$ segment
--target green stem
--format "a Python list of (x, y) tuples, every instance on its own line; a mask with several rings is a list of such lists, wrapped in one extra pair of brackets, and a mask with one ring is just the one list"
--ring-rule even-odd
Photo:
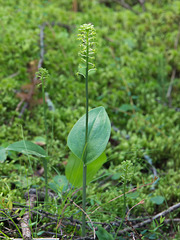
[(125, 195), (126, 191), (126, 188), (127, 180), (125, 176), (125, 180), (123, 186), (124, 184), (123, 188), (124, 187), (123, 191), (124, 195), (124, 212), (123, 221), (125, 219), (126, 213), (126, 193)]
[[(43, 108), (44, 112), (43, 110), (44, 120), (45, 131), (46, 139), (46, 152), (48, 155), (48, 133), (47, 128), (46, 113), (46, 109), (45, 94), (45, 89), (44, 76), (42, 76), (42, 90), (43, 104)], [(47, 158), (44, 158), (43, 161), (44, 168), (45, 174), (45, 201), (47, 204), (48, 198), (48, 184), (47, 169)]]
[(125, 174), (125, 179), (123, 185), (123, 190), (124, 204), (123, 215), (121, 223), (118, 228), (116, 232), (115, 239), (117, 238), (117, 235), (119, 231), (121, 228), (126, 216), (126, 193), (125, 195), (126, 191), (127, 177), (127, 171)]
[(87, 31), (86, 45), (87, 43), (86, 56), (86, 121), (85, 138), (85, 149), (83, 161), (84, 162), (83, 167), (83, 189), (82, 202), (82, 206), (84, 213), (83, 211), (82, 218), (82, 236), (85, 237), (86, 219), (85, 221), (86, 214), (85, 216), (86, 208), (86, 174), (87, 170), (86, 161), (86, 156), (87, 152), (86, 152), (88, 137), (88, 66), (89, 44), (89, 38), (88, 33)]
[(86, 164), (83, 164), (83, 188), (82, 203), (82, 208), (84, 212), (82, 214), (82, 236), (85, 237), (86, 219), (84, 218), (86, 217), (85, 213), (86, 209), (86, 174), (87, 168)]

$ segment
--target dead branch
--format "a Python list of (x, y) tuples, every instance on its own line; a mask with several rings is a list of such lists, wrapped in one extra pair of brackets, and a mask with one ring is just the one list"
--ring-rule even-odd
[[(23, 216), (24, 217), (20, 220), (22, 231), (22, 235), (24, 239), (25, 240), (31, 240), (32, 238), (31, 232), (31, 228), (29, 226), (29, 222), (31, 217), (30, 212), (28, 209)], [(34, 202), (37, 200), (36, 195), (32, 194), (30, 194), (28, 199), (27, 200), (27, 205), (30, 209), (34, 207)]]
[[(176, 204), (170, 207), (166, 210), (156, 215), (151, 218), (148, 219), (133, 226), (134, 229), (139, 228), (150, 223), (154, 220), (160, 218), (162, 216), (164, 216), (173, 211), (179, 208), (180, 208), (180, 203), (179, 203), (177, 204)], [(118, 236), (119, 236), (124, 233), (127, 232), (128, 232), (132, 230), (130, 228), (126, 228), (118, 232)]]
[[(146, 186), (152, 185), (157, 179), (157, 177), (155, 177), (151, 183), (145, 184), (142, 185), (136, 188), (134, 188), (125, 193), (125, 196), (127, 194), (133, 192), (137, 191), (136, 190)], [(112, 199), (105, 204), (107, 204), (111, 202), (116, 200), (121, 197), (124, 196), (124, 194), (122, 194)], [(92, 214), (100, 208), (103, 206), (100, 206), (96, 208), (91, 214)]]
[[(38, 227), (37, 229), (44, 229), (45, 231), (45, 228), (51, 225), (57, 225), (59, 217), (61, 218), (63, 216), (56, 215), (58, 214), (53, 214), (49, 212), (39, 209), (34, 210), (32, 209), (29, 211), (34, 215), (38, 214), (39, 215), (43, 218), (45, 217), (49, 219), (49, 222), (44, 224), (44, 225)], [(63, 217), (62, 225), (63, 226), (72, 225), (70, 226), (75, 226), (78, 228), (80, 228), (82, 224), (82, 223), (80, 220), (74, 219), (71, 217)], [(119, 221), (113, 221), (109, 223), (101, 222), (93, 222), (93, 225), (100, 225), (107, 229), (106, 230), (110, 229), (112, 225), (118, 228), (121, 222), (125, 220), (121, 219), (117, 220)], [(133, 223), (141, 221), (141, 225), (142, 224), (142, 220), (149, 220), (149, 218), (138, 218), (134, 219), (128, 219), (129, 222)], [(180, 222), (180, 218), (177, 218), (173, 219), (165, 219), (164, 222), (166, 224), (173, 221), (174, 222)], [(28, 210), (29, 206), (26, 205), (21, 208), (13, 208), (12, 211), (13, 212), (15, 213), (17, 210), (21, 210), (24, 208), (26, 208), (28, 212)], [(64, 239), (68, 239), (69, 236), (58, 233), (58, 237), (64, 237)], [(123, 233), (124, 235), (125, 231), (131, 231), (131, 228), (126, 228), (124, 232), (124, 230), (120, 231), (122, 235)], [(10, 219), (6, 217), (2, 218), (1, 216), (0, 221), (7, 221)], [(53, 235), (53, 232), (46, 231), (43, 233), (46, 233), (48, 235)], [(18, 214), (15, 214), (10, 217), (12, 218), (18, 218)], [(73, 239), (82, 239), (84, 238), (80, 238), (73, 236)], [(90, 237), (90, 236), (86, 238), (89, 239), (94, 239), (94, 237)], [(2, 211), (10, 210), (8, 209), (0, 209)], [(87, 221), (87, 223), (91, 223), (92, 224), (90, 221)], [(90, 230), (90, 229), (87, 224), (88, 229)], [(11, 230), (16, 232), (16, 230), (12, 230), (11, 228)], [(7, 229), (8, 233), (10, 232)], [(134, 227), (132, 223), (133, 229)], [(138, 225), (137, 223), (135, 226)], [(22, 205), (20, 204), (19, 204), (20, 206)], [(150, 218), (153, 219), (153, 218), (154, 217)]]
[(93, 230), (94, 240), (96, 235), (95, 234), (95, 229), (92, 221), (87, 213), (79, 206), (72, 200), (69, 198), (68, 198), (70, 201), (72, 203), (78, 208), (86, 215), (90, 222), (93, 229)]
[(132, 223), (128, 220), (128, 216), (131, 210), (135, 207), (141, 204), (144, 204), (144, 200), (141, 201), (132, 207), (127, 213), (125, 219), (126, 224), (131, 228), (135, 236), (140, 240), (142, 240), (142, 235), (138, 233), (136, 229), (133, 227)]

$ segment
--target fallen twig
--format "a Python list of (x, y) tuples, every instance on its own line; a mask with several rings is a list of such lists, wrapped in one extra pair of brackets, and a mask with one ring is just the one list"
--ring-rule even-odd
[[(28, 209), (24, 214), (22, 218), (21, 220), (20, 218), (20, 222), (22, 230), (22, 235), (24, 239), (25, 240), (31, 240), (32, 238), (31, 232), (31, 228), (29, 226), (29, 222), (31, 217), (30, 212)], [(34, 204), (36, 200), (37, 200), (36, 195), (32, 194), (30, 194), (28, 199), (27, 200), (27, 205), (30, 209), (34, 207)]]
[[(136, 190), (146, 186), (152, 185), (157, 179), (156, 176), (153, 180), (153, 182), (146, 184), (144, 184), (136, 188), (132, 189), (125, 193), (125, 196), (127, 194), (133, 192), (137, 191)], [(124, 194), (122, 194), (112, 199), (106, 203), (104, 205), (116, 200), (121, 197), (124, 196)], [(92, 214), (96, 211), (103, 206), (103, 205), (98, 207), (90, 214)]]
[(68, 198), (70, 201), (72, 203), (78, 208), (86, 215), (90, 222), (93, 229), (94, 240), (96, 238), (95, 231), (95, 227), (94, 229), (93, 223), (88, 214), (79, 206), (72, 200), (69, 198)]
[[(160, 218), (162, 216), (164, 216), (173, 211), (179, 208), (180, 208), (180, 203), (176, 204), (170, 207), (166, 210), (148, 219), (133, 226), (134, 229), (139, 228), (145, 225), (150, 223), (154, 220)], [(132, 229), (128, 228), (126, 228), (118, 232), (118, 236), (119, 236), (124, 233), (127, 232), (128, 232)]]
[(125, 220), (126, 224), (132, 229), (136, 237), (140, 240), (142, 240), (142, 235), (138, 233), (136, 229), (133, 227), (132, 223), (128, 220), (128, 216), (131, 210), (135, 207), (141, 204), (144, 204), (144, 200), (141, 201), (135, 205), (127, 212)]

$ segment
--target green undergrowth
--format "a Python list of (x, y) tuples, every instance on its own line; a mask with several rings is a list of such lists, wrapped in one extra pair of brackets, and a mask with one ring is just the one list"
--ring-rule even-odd
[[(29, 63), (39, 59), (40, 55), (39, 37), (41, 24), (47, 23), (44, 29), (44, 54), (43, 67), (47, 69), (50, 76), (45, 83), (49, 98), (55, 108), (47, 110), (47, 120), (49, 144), (48, 176), (49, 182), (59, 173), (64, 176), (69, 152), (66, 142), (68, 134), (75, 123), (85, 113), (85, 106), (84, 79), (76, 75), (79, 63), (78, 56), (78, 42), (76, 38), (79, 26), (84, 23), (91, 23), (96, 27), (97, 37), (96, 72), (92, 72), (89, 76), (89, 103), (90, 109), (103, 105), (109, 116), (112, 126), (111, 137), (106, 149), (107, 161), (102, 168), (96, 175), (93, 182), (87, 187), (87, 211), (92, 221), (111, 223), (124, 215), (124, 202), (123, 197), (107, 203), (123, 193), (122, 162), (129, 160), (132, 165), (127, 175), (126, 192), (137, 186), (137, 192), (127, 194), (126, 199), (128, 210), (145, 198), (145, 203), (137, 206), (130, 211), (130, 218), (147, 217), (155, 215), (180, 201), (179, 178), (180, 156), (180, 112), (179, 108), (180, 100), (179, 96), (180, 86), (180, 51), (178, 41), (180, 13), (180, 4), (179, 0), (169, 1), (147, 1), (145, 5), (147, 11), (143, 11), (141, 5), (130, 0), (127, 2), (137, 14), (124, 8), (115, 1), (104, 3), (100, 1), (78, 1), (78, 11), (73, 11), (73, 1), (28, 1), (19, 0), (15, 1), (1, 1), (0, 10), (1, 21), (0, 36), (0, 63), (1, 67), (0, 78), (0, 146), (5, 147), (14, 142), (24, 139), (36, 142), (36, 136), (45, 139), (43, 112), (43, 105), (36, 103), (24, 111), (23, 115), (19, 119), (19, 113), (16, 109), (21, 100), (16, 96), (24, 84), (30, 83), (28, 70)], [(7, 160), (0, 164), (0, 198), (1, 208), (6, 207), (11, 208), (14, 201), (25, 205), (24, 193), (31, 187), (35, 187), (40, 190), (44, 188), (44, 176), (35, 176), (35, 172), (44, 165), (42, 160), (34, 157), (29, 158), (21, 154), (8, 152)], [(178, 224), (167, 223), (161, 228), (165, 239), (176, 239), (171, 236), (178, 232)], [(81, 211), (71, 203), (65, 210), (64, 216), (81, 220)], [(59, 198), (64, 201), (62, 205), (55, 199), (50, 199), (52, 207), (51, 213), (61, 214), (66, 199), (66, 193)], [(166, 96), (173, 70), (177, 71), (173, 83), (170, 103)], [(159, 234), (149, 233), (144, 233), (145, 239), (158, 239)], [(41, 85), (37, 85), (34, 99), (41, 99)], [(73, 200), (81, 207), (81, 194), (79, 191)], [(166, 216), (169, 218), (179, 218), (179, 209)], [(138, 189), (143, 184), (152, 183), (155, 176), (159, 178), (152, 184)], [(0, 227), (1, 232), (7, 227), (4, 222)], [(74, 231), (70, 226), (65, 229), (69, 233)], [(92, 214), (97, 206), (103, 206)], [(153, 225), (149, 225), (149, 230), (153, 230)], [(112, 224), (110, 232), (114, 233)], [(41, 220), (42, 224), (48, 220)], [(79, 228), (76, 233), (81, 234)], [(56, 232), (55, 226), (52, 231)], [(153, 174), (155, 169), (157, 174)], [(42, 202), (38, 207), (42, 207)]]

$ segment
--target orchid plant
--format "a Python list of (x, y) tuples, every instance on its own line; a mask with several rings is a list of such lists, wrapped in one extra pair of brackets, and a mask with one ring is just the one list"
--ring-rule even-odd
[(95, 39), (96, 33), (93, 24), (85, 24), (81, 26), (80, 25), (78, 39), (81, 41), (79, 54), (81, 58), (81, 63), (79, 67), (79, 72), (85, 79), (86, 110), (85, 115), (80, 118), (73, 127), (68, 136), (67, 143), (68, 146), (71, 151), (66, 169), (66, 176), (70, 183), (76, 187), (83, 186), (82, 205), (83, 212), (82, 215), (82, 236), (85, 237), (85, 227), (86, 223), (85, 219), (86, 215), (86, 187), (89, 182), (93, 179), (93, 177), (103, 164), (106, 160), (106, 156), (104, 151), (109, 140), (111, 129), (111, 124), (108, 116), (106, 112), (104, 107), (100, 106), (89, 111), (89, 103), (88, 88), (89, 72), (95, 69), (94, 59), (95, 51)]

